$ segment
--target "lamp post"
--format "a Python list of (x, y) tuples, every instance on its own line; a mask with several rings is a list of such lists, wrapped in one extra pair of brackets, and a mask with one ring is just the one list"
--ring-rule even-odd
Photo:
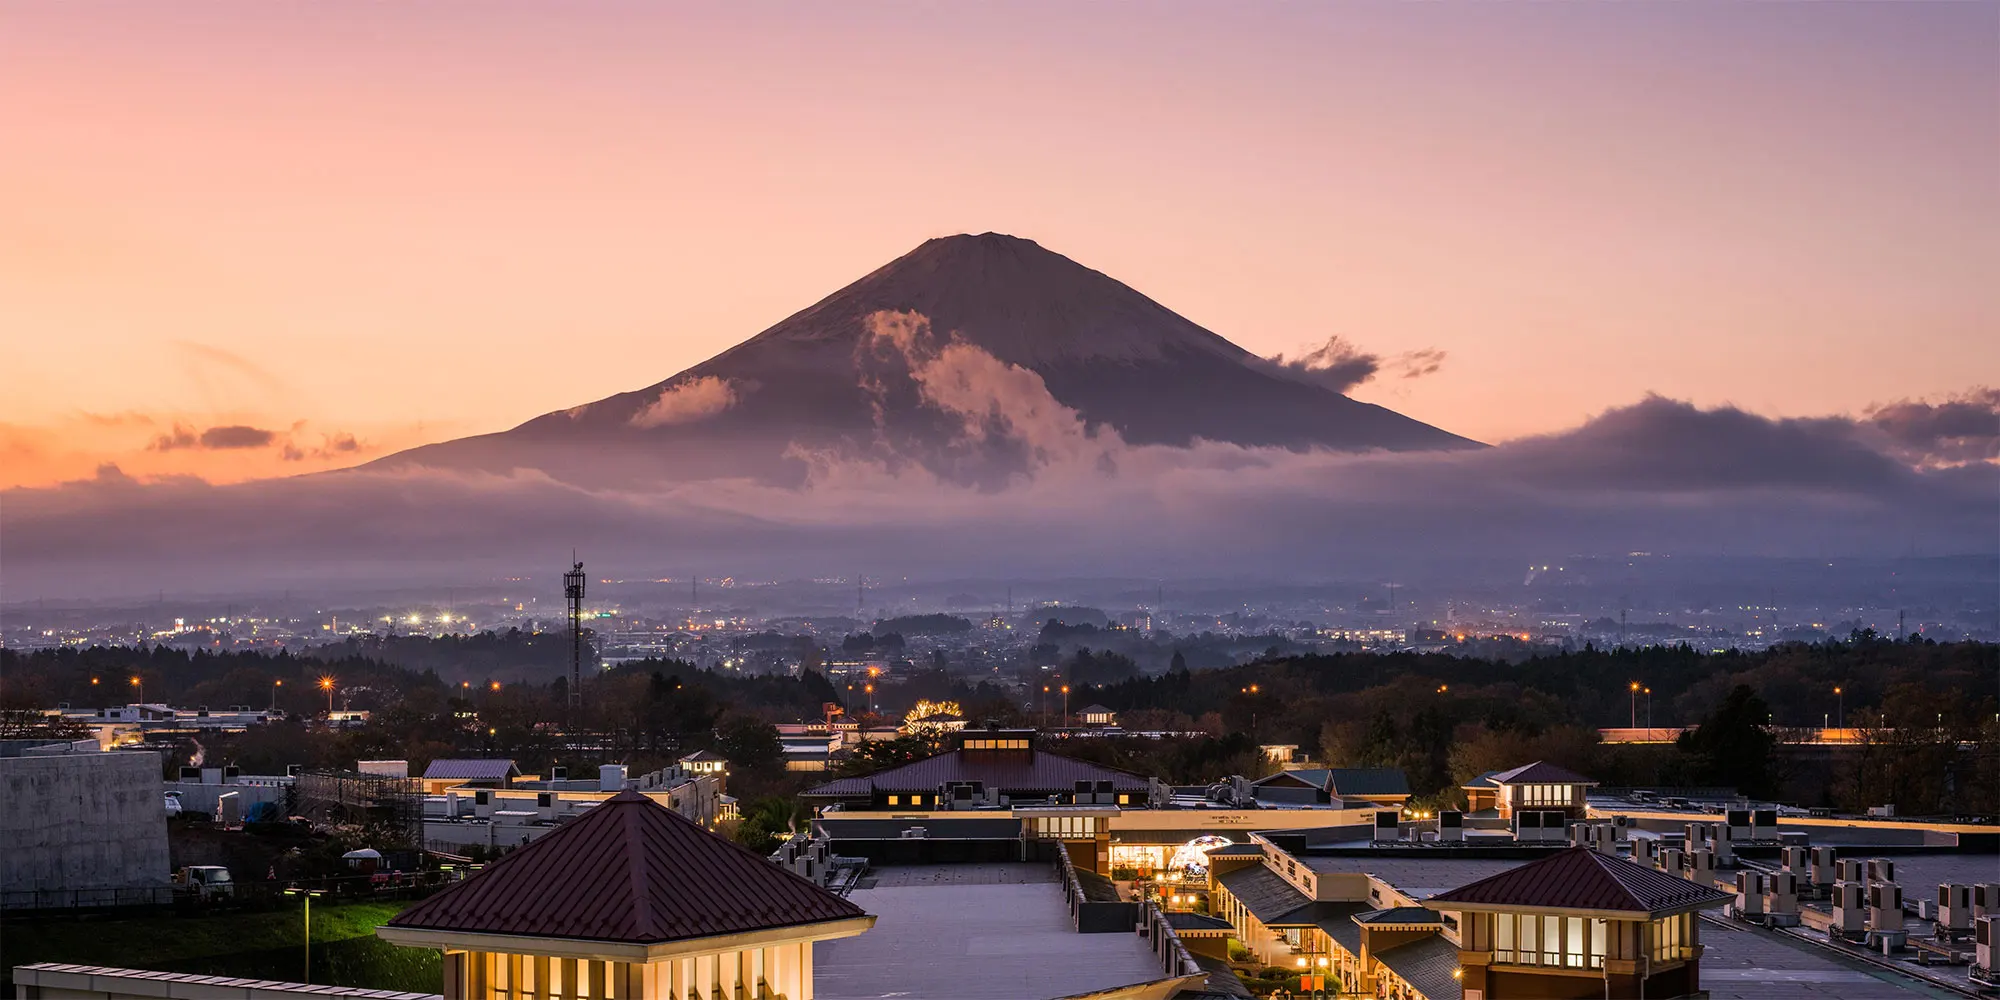
[(1070, 727), (1069, 702), (1070, 685), (1064, 684), (1060, 689), (1063, 696), (1063, 726), (1066, 731)]
[(284, 894), (304, 896), (304, 975), (301, 982), (311, 983), (310, 943), (310, 907), (313, 896), (325, 895), (325, 891), (296, 888), (284, 889)]
[(1637, 711), (1637, 698), (1642, 686), (1639, 682), (1634, 681), (1629, 684), (1630, 696), (1630, 726), (1636, 729)]
[(327, 693), (328, 715), (330, 719), (333, 712), (333, 702), (335, 687), (335, 679), (330, 676), (324, 676), (319, 679), (318, 686)]
[(282, 679), (274, 679), (272, 685), (270, 704), (270, 711), (274, 713), (276, 709), (276, 700), (278, 693), (278, 689), (283, 683)]
[(1844, 687), (1836, 685), (1834, 691), (1838, 700), (1837, 704), (1838, 712), (1836, 718), (1837, 728), (1844, 729)]
[(1649, 686), (1642, 689), (1647, 699), (1647, 715), (1649, 736), (1653, 726), (1652, 692)]

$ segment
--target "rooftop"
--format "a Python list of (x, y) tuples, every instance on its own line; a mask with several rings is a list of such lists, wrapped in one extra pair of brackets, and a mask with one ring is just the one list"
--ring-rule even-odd
[(1575, 847), (1431, 897), (1427, 905), (1448, 910), (1453, 903), (1480, 906), (1649, 913), (1673, 912), (1719, 906), (1731, 895), (1699, 883), (1619, 858), (1609, 857), (1585, 847)]
[(1412, 792), (1405, 774), (1400, 768), (1334, 768), (1327, 771), (1327, 789), (1337, 796), (1408, 795)]
[(388, 923), (396, 928), (649, 944), (864, 917), (862, 909), (704, 829), (637, 792), (628, 789), (459, 884), (406, 909)]
[(954, 750), (922, 760), (860, 777), (840, 779), (817, 786), (802, 794), (809, 797), (833, 797), (864, 796), (874, 792), (935, 792), (940, 785), (952, 782), (982, 782), (988, 788), (1012, 794), (1043, 795), (1073, 792), (1077, 781), (1110, 781), (1117, 792), (1143, 794), (1149, 789), (1147, 781), (1137, 775), (1044, 751), (1000, 752)]
[(1067, 996), (1160, 979), (1160, 968), (1147, 942), (1132, 934), (1078, 934), (1073, 927), (1053, 868), (1045, 863), (992, 863), (880, 867), (851, 894), (854, 901), (879, 917), (873, 933), (815, 944), (815, 996), (821, 1000), (861, 1000), (906, 994), (912, 997), (950, 996), (958, 1000), (1018, 1000)]
[(431, 761), (424, 774), (424, 779), (463, 780), (502, 780), (521, 774), (513, 760), (498, 759), (441, 759)]
[(1458, 947), (1441, 935), (1430, 936), (1373, 954), (1380, 961), (1399, 977), (1432, 1000), (1446, 1000), (1461, 996), (1460, 981), (1451, 974), (1458, 968), (1459, 956)]
[(1512, 769), (1488, 775), (1493, 785), (1534, 783), (1557, 784), (1597, 784), (1594, 780), (1541, 760)]

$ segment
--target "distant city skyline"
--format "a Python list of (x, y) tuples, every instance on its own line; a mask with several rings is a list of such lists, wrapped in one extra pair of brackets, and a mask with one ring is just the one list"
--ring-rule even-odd
[(1651, 393), (1776, 416), (1851, 414), (1906, 398), (1943, 399), (2000, 379), (1994, 288), (2000, 284), (2000, 144), (1995, 144), (1997, 7), (1956, 4), (1465, 7), (1346, 4), (1335, 7), (1084, 9), (733, 6), (726, 13), (613, 3), (582, 12), (525, 6), (299, 9), (106, 3), (9, 9), (0, 19), (0, 131), (24, 140), (0, 165), (1, 488), (88, 477), (105, 462), (138, 476), (191, 475), (221, 482), (337, 467), (417, 444), (510, 427), (537, 415), (654, 383), (736, 344), (930, 236), (996, 230), (1030, 238), (1119, 279), (1256, 354), (1295, 356), (1335, 337), (1385, 359), (1441, 351), (1436, 371), (1391, 366), (1352, 395), (1484, 442), (1559, 432)]

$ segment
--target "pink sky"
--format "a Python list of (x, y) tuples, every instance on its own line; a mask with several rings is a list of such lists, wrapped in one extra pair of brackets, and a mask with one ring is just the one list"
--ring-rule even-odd
[[(2000, 8), (1989, 4), (857, 5), (72, 3), (6, 7), (0, 22), (0, 486), (51, 482), (114, 460), (133, 474), (188, 473), (221, 480), (322, 468), (419, 442), (507, 427), (540, 413), (650, 384), (732, 345), (934, 235), (995, 230), (1028, 237), (1122, 280), (1254, 352), (1288, 353), (1336, 334), (1383, 355), (1434, 347), (1448, 356), (1437, 375), (1368, 383), (1354, 394), (1484, 441), (1555, 430), (1649, 392), (1783, 415), (1832, 413), (2000, 381)], [(154, 449), (178, 425), (270, 428), (294, 449)]]

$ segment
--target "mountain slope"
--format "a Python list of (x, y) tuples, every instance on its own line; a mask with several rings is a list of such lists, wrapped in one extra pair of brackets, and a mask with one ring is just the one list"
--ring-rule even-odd
[[(806, 472), (794, 449), (880, 449), (886, 440), (917, 461), (966, 432), (961, 418), (940, 412), (913, 381), (911, 357), (884, 348), (869, 319), (885, 310), (928, 317), (934, 348), (955, 339), (1038, 375), (1048, 394), (1092, 425), (1108, 426), (1130, 444), (1187, 445), (1197, 438), (1243, 445), (1300, 448), (1418, 450), (1478, 447), (1476, 442), (1275, 371), (1260, 359), (1111, 278), (1023, 239), (991, 233), (934, 239), (736, 347), (653, 386), (536, 418), (512, 430), (418, 448), (381, 459), (376, 466), (419, 465), (496, 471), (531, 467), (566, 481), (592, 485), (741, 477), (794, 483)], [(986, 472), (1005, 475), (1005, 459)], [(963, 478), (961, 462), (947, 478)]]

